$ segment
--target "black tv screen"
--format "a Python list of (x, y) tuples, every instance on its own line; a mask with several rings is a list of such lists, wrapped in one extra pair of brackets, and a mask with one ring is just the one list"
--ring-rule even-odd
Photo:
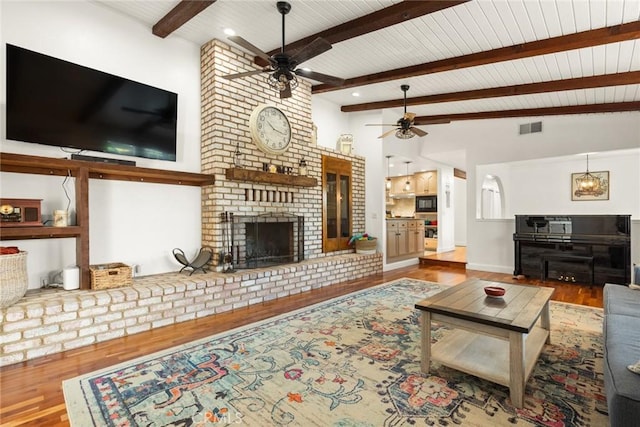
[(6, 85), (7, 89), (6, 130), (6, 139), (77, 149), (164, 160), (176, 161), (177, 94), (110, 74), (68, 62), (12, 45), (6, 45)]

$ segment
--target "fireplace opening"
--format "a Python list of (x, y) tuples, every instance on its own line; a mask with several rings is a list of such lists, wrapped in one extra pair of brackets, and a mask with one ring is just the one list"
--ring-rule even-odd
[(278, 213), (271, 213), (255, 216), (233, 216), (233, 230), (234, 268), (256, 268), (298, 262), (304, 259), (304, 218), (300, 216)]

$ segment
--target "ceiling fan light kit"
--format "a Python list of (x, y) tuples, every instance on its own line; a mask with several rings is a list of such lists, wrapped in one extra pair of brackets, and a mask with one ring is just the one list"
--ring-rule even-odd
[(260, 69), (223, 76), (223, 78), (230, 80), (262, 73), (270, 73), (266, 80), (270, 86), (278, 91), (281, 99), (292, 97), (292, 92), (298, 85), (297, 75), (338, 87), (344, 83), (344, 79), (316, 72), (306, 69), (297, 69), (298, 65), (323, 53), (332, 48), (331, 44), (324, 39), (319, 37), (296, 52), (294, 56), (285, 52), (285, 15), (290, 12), (291, 6), (288, 2), (280, 1), (275, 5), (282, 18), (282, 44), (279, 52), (271, 56), (239, 36), (230, 36), (229, 40), (268, 62), (270, 66)]
[(415, 126), (421, 124), (415, 122), (416, 113), (407, 112), (406, 106), (407, 102), (407, 92), (410, 86), (405, 84), (401, 85), (401, 89), (404, 93), (404, 112), (403, 117), (398, 120), (395, 124), (368, 124), (365, 126), (393, 126), (396, 128), (385, 132), (377, 138), (383, 138), (395, 132), (395, 136), (399, 139), (409, 139), (417, 135), (421, 137), (429, 134)]

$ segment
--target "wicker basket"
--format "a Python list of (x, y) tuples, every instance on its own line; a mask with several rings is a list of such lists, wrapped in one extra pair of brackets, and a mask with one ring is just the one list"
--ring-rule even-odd
[(132, 285), (132, 268), (122, 263), (109, 263), (111, 264), (90, 265), (91, 287), (93, 289), (106, 289)]
[(26, 264), (27, 252), (21, 250), (19, 253), (13, 254), (0, 255), (0, 308), (8, 307), (16, 302), (24, 296), (28, 288), (28, 281)]
[(377, 246), (377, 239), (375, 238), (364, 240), (356, 240), (355, 245), (356, 253), (365, 254), (375, 254)]

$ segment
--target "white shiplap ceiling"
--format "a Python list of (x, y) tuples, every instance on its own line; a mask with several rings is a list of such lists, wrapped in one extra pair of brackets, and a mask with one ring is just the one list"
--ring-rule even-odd
[[(640, 0), (474, 0), (335, 44), (332, 49), (304, 63), (305, 67), (322, 73), (349, 78), (551, 38), (640, 20)], [(322, 93), (314, 95), (341, 106), (402, 98), (400, 84), (410, 84), (409, 97), (413, 97), (495, 87), (628, 72), (640, 70), (640, 38), (632, 40), (437, 73)], [(167, 37), (180, 37), (201, 45), (212, 39), (226, 40), (224, 28), (232, 28), (239, 35), (266, 52), (280, 47), (281, 39), (281, 17), (272, 0), (218, 0)], [(488, 111), (567, 106), (589, 104), (640, 101), (640, 84), (595, 88), (411, 106), (409, 110), (420, 116)], [(291, 42), (396, 4), (400, 0), (289, 0), (293, 8), (286, 18), (286, 43)], [(143, 1), (94, 0), (134, 18), (151, 28), (177, 4), (177, 0)], [(394, 112), (401, 116), (402, 108), (394, 108)], [(361, 95), (357, 99), (351, 95), (356, 91)]]

